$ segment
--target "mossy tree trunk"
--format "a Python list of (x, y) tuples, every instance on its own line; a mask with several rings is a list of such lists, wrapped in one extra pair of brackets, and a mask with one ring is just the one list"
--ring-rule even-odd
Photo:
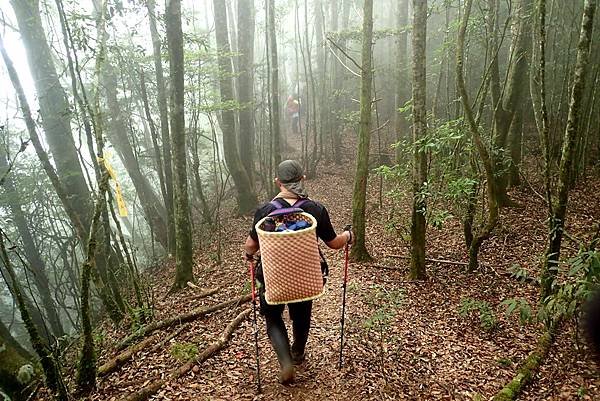
[(39, 374), (34, 370), (31, 371), (31, 377), (25, 377), (23, 374), (19, 375), (19, 372), (23, 366), (30, 364), (31, 355), (18, 344), (4, 324), (0, 320), (0, 361), (3, 361), (0, 365), (0, 389), (6, 393), (13, 401), (23, 401), (27, 400), (32, 390), (28, 386)]
[(100, 83), (102, 78), (106, 54), (106, 32), (105, 28), (106, 6), (105, 0), (95, 0), (94, 5), (97, 16), (96, 18), (98, 49), (95, 68), (94, 108), (91, 114), (95, 122), (96, 155), (99, 161), (100, 174), (97, 178), (98, 185), (92, 218), (89, 231), (89, 236), (86, 243), (86, 257), (81, 269), (81, 292), (80, 299), (82, 334), (83, 343), (80, 352), (78, 369), (76, 379), (78, 390), (81, 394), (87, 394), (95, 388), (97, 375), (97, 359), (93, 335), (93, 330), (91, 318), (91, 291), (90, 286), (92, 276), (96, 268), (96, 254), (99, 246), (98, 239), (102, 224), (101, 218), (106, 205), (106, 193), (108, 189), (109, 174), (103, 162), (104, 139), (103, 134), (103, 118), (100, 107), (100, 98), (101, 87)]
[(585, 0), (579, 42), (577, 48), (577, 59), (574, 70), (573, 86), (572, 86), (566, 130), (563, 142), (562, 153), (559, 169), (556, 199), (555, 203), (552, 207), (552, 214), (549, 225), (549, 240), (545, 255), (545, 261), (541, 274), (541, 295), (543, 299), (552, 293), (554, 281), (559, 269), (559, 264), (562, 239), (564, 233), (569, 193), (572, 183), (572, 176), (571, 171), (578, 138), (582, 135), (581, 123), (582, 117), (582, 107), (587, 73), (589, 68), (591, 41), (596, 4), (596, 0)]
[(169, 249), (170, 253), (175, 254), (176, 247), (175, 232), (175, 219), (173, 190), (173, 176), (171, 146), (166, 88), (162, 64), (161, 39), (157, 27), (157, 17), (155, 9), (155, 0), (148, 0), (146, 4), (148, 11), (151, 37), (153, 46), (153, 57), (155, 69), (157, 92), (157, 100), (159, 112), (163, 162), (164, 168), (164, 187), (162, 193), (165, 193), (165, 206), (167, 210), (167, 218)]
[(424, 279), (426, 275), (425, 266), (426, 222), (427, 162), (427, 156), (419, 141), (426, 136), (427, 129), (426, 88), (426, 42), (427, 20), (427, 0), (413, 0), (412, 48), (413, 52), (413, 81), (412, 92), (413, 114), (413, 201), (411, 225), (411, 252), (410, 279)]
[(44, 372), (47, 387), (55, 393), (58, 400), (68, 400), (68, 393), (63, 381), (59, 365), (53, 356), (51, 350), (48, 346), (42, 339), (38, 330), (32, 320), (30, 312), (26, 304), (20, 284), (18, 280), (5, 246), (5, 233), (0, 228), (0, 259), (5, 268), (4, 270), (7, 274), (6, 280), (11, 282), (14, 289), (13, 295), (20, 313), (22, 320), (29, 335), (31, 343), (36, 353), (40, 359), (40, 363)]
[(369, 155), (372, 100), (371, 96), (372, 80), (372, 50), (373, 28), (373, 0), (365, 0), (364, 4), (362, 50), (361, 86), (360, 101), (360, 117), (358, 150), (353, 195), (352, 203), (353, 223), (353, 229), (356, 238), (351, 250), (351, 258), (356, 261), (368, 261), (372, 259), (366, 247), (366, 195), (369, 170), (368, 172)]
[(249, 213), (257, 204), (257, 197), (253, 189), (249, 178), (241, 161), (237, 146), (237, 142), (235, 132), (235, 116), (230, 104), (234, 99), (233, 95), (232, 68), (228, 35), (226, 7), (225, 2), (218, 0), (214, 0), (215, 34), (218, 54), (219, 76), (219, 86), (222, 104), (224, 108), (221, 113), (221, 117), (220, 121), (223, 138), (224, 155), (227, 166), (235, 184), (238, 208), (240, 213)]
[(175, 224), (176, 238), (176, 275), (173, 289), (183, 288), (188, 281), (193, 281), (193, 264), (192, 259), (193, 255), (188, 191), (187, 170), (186, 135), (185, 130), (184, 107), (185, 98), (184, 93), (184, 59), (183, 36), (181, 21), (181, 0), (168, 0), (167, 5), (166, 24), (169, 55), (170, 79), (170, 101), (171, 117), (170, 121), (172, 145), (174, 174)]

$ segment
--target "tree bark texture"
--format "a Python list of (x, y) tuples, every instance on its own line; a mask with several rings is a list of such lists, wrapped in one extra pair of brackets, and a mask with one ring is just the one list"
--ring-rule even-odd
[(369, 261), (371, 258), (366, 247), (366, 223), (365, 219), (368, 171), (372, 101), (371, 97), (372, 79), (372, 55), (373, 17), (373, 0), (365, 0), (364, 6), (362, 52), (360, 107), (360, 118), (358, 152), (354, 185), (352, 208), (353, 216), (353, 230), (355, 234), (355, 242), (351, 249), (351, 256), (354, 261)]
[(236, 190), (238, 208), (240, 213), (249, 213), (257, 204), (257, 198), (252, 187), (249, 177), (241, 161), (237, 146), (237, 142), (235, 134), (235, 116), (229, 105), (234, 99), (233, 94), (232, 69), (227, 24), (226, 6), (224, 2), (220, 0), (213, 0), (215, 19), (215, 31), (218, 55), (219, 75), (219, 85), (221, 98), (221, 102), (225, 105), (221, 115), (221, 130), (223, 134), (223, 143), (225, 160), (234, 182)]
[(596, 0), (585, 0), (579, 42), (577, 48), (577, 59), (574, 71), (573, 88), (572, 86), (567, 125), (563, 143), (556, 200), (550, 222), (549, 231), (549, 241), (545, 256), (545, 262), (541, 274), (542, 294), (542, 300), (552, 293), (554, 281), (558, 272), (562, 239), (564, 232), (570, 188), (572, 184), (571, 177), (571, 170), (578, 137), (582, 135), (581, 124), (582, 108), (586, 78), (589, 67), (592, 34), (594, 17), (596, 6)]
[(176, 276), (173, 288), (183, 288), (188, 281), (193, 281), (193, 255), (188, 192), (186, 140), (184, 113), (184, 56), (183, 35), (181, 21), (181, 0), (168, 0), (167, 4), (166, 27), (169, 53), (170, 81), (170, 101), (171, 117), (170, 121), (172, 145), (174, 181), (175, 228), (176, 240)]
[(421, 139), (425, 137), (427, 130), (426, 85), (426, 42), (427, 20), (427, 0), (413, 0), (413, 22), (412, 26), (413, 72), (412, 99), (413, 109), (413, 203), (411, 225), (411, 257), (410, 278), (415, 279), (424, 279), (426, 275), (425, 271), (426, 213), (427, 171), (427, 156), (420, 143)]

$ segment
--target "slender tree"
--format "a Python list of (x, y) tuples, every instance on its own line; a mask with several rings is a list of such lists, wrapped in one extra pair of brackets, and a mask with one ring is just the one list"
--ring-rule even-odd
[(235, 117), (233, 112), (228, 105), (233, 99), (232, 69), (228, 33), (226, 7), (224, 2), (219, 0), (213, 0), (214, 10), (215, 30), (217, 49), (219, 55), (218, 59), (219, 71), (219, 86), (221, 97), (221, 102), (226, 106), (221, 114), (220, 124), (223, 135), (223, 143), (225, 159), (227, 166), (235, 184), (236, 190), (238, 208), (240, 213), (247, 213), (253, 209), (257, 204), (257, 197), (253, 189), (246, 171), (244, 170), (237, 147), (237, 143), (235, 133)]
[(469, 247), (469, 271), (473, 271), (477, 269), (478, 265), (478, 256), (481, 245), (491, 234), (498, 221), (499, 213), (495, 187), (496, 180), (495, 179), (493, 160), (483, 140), (479, 131), (479, 126), (477, 122), (471, 105), (466, 87), (463, 70), (464, 58), (465, 37), (473, 1), (471, 0), (466, 0), (464, 7), (464, 12), (457, 38), (456, 66), (457, 86), (464, 110), (465, 118), (470, 134), (485, 171), (487, 195), (488, 215), (486, 223), (472, 240)]
[(176, 248), (176, 275), (173, 289), (179, 289), (185, 287), (186, 283), (193, 280), (192, 244), (187, 176), (186, 140), (184, 112), (184, 57), (183, 36), (181, 20), (181, 0), (169, 0), (167, 4), (166, 21), (169, 56), (170, 82), (170, 105), (171, 117), (170, 121), (173, 157), (175, 214)]
[(0, 259), (5, 268), (8, 277), (5, 277), (6, 283), (11, 282), (15, 289), (14, 294), (18, 308), (30, 338), (32, 346), (39, 357), (45, 376), (47, 386), (56, 393), (57, 399), (61, 401), (66, 401), (68, 398), (68, 393), (62, 378), (59, 365), (54, 358), (48, 345), (43, 342), (37, 329), (33, 323), (28, 307), (25, 303), (20, 283), (18, 282), (17, 277), (8, 254), (5, 244), (5, 234), (0, 228)]
[(593, 26), (596, 4), (596, 0), (585, 0), (579, 40), (577, 48), (577, 58), (574, 70), (573, 84), (571, 94), (567, 124), (563, 144), (559, 170), (559, 177), (555, 202), (552, 206), (552, 214), (549, 225), (549, 242), (545, 254), (545, 262), (541, 273), (542, 295), (543, 299), (553, 292), (553, 283), (558, 272), (562, 239), (564, 234), (569, 194), (572, 184), (572, 176), (571, 171), (574, 161), (577, 140), (582, 134), (582, 107), (587, 74), (589, 69)]
[(173, 176), (170, 133), (167, 97), (166, 88), (162, 64), (161, 39), (157, 27), (157, 17), (155, 9), (155, 0), (148, 0), (146, 3), (148, 11), (151, 37), (153, 48), (153, 57), (155, 69), (157, 93), (157, 99), (159, 111), (163, 161), (164, 167), (164, 184), (165, 188), (161, 192), (166, 195), (164, 200), (168, 215), (166, 220), (168, 228), (169, 251), (174, 255), (176, 246), (175, 235), (175, 219), (173, 193)]
[(274, 0), (267, 0), (267, 12), (268, 38), (268, 42), (270, 58), (270, 76), (271, 80), (270, 91), (271, 110), (270, 114), (272, 130), (273, 158), (274, 165), (277, 166), (281, 161), (281, 137), (280, 118), (279, 95), (279, 75), (277, 41), (275, 25), (275, 11)]
[[(407, 72), (408, 46), (408, 14), (409, 16), (408, 0), (400, 0), (398, 3), (398, 27), (399, 31), (398, 38), (398, 60), (397, 65), (398, 75), (396, 81), (396, 99), (395, 103), (396, 111), (395, 116), (396, 128), (396, 141), (398, 142), (406, 138), (408, 129), (406, 117), (399, 110), (409, 99), (409, 89)], [(396, 160), (399, 164), (404, 156), (400, 147), (396, 147)]]
[(425, 279), (426, 202), (427, 182), (427, 156), (420, 142), (425, 137), (427, 129), (426, 88), (426, 43), (427, 21), (427, 0), (413, 0), (413, 33), (412, 38), (413, 60), (413, 84), (412, 88), (413, 122), (413, 201), (411, 229), (411, 262), (410, 277), (414, 279)]
[(371, 96), (372, 80), (372, 50), (373, 28), (373, 0), (365, 0), (363, 22), (362, 55), (360, 109), (359, 142), (352, 204), (353, 220), (353, 228), (356, 238), (351, 253), (352, 259), (358, 261), (368, 261), (372, 259), (366, 247), (366, 224), (365, 217), (368, 173), (372, 100)]
[(241, 161), (249, 177), (251, 183), (253, 185), (255, 152), (254, 147), (255, 136), (254, 117), (254, 39), (255, 24), (254, 0), (237, 0), (238, 32), (237, 32), (239, 51), (239, 75), (237, 79), (238, 87), (238, 98), (240, 105), (239, 117), (240, 149), (240, 155)]
[[(51, 292), (50, 283), (44, 262), (24, 214), (17, 188), (18, 184), (11, 174), (4, 180), (4, 198), (8, 204), (10, 210), (23, 244), (25, 256), (30, 270), (32, 274), (33, 283), (40, 294), (41, 303), (47, 316), (48, 322), (52, 331), (55, 336), (59, 337), (65, 334), (54, 299)], [(0, 173), (6, 171), (8, 167), (7, 155), (0, 149)]]
[(130, 177), (138, 195), (146, 220), (151, 227), (152, 231), (159, 242), (166, 249), (168, 250), (167, 225), (164, 219), (166, 217), (166, 211), (151, 185), (147, 177), (143, 174), (128, 137), (128, 130), (117, 96), (117, 86), (116, 72), (111, 64), (107, 62), (103, 71), (103, 87), (106, 94), (106, 101), (110, 115), (109, 122), (109, 128), (107, 132), (121, 159)]

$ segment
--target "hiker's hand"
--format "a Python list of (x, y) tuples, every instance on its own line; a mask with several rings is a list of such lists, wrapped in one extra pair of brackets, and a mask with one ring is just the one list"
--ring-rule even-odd
[(345, 242), (349, 245), (352, 245), (354, 240), (354, 236), (351, 230), (347, 230), (343, 232), (347, 237), (347, 241)]

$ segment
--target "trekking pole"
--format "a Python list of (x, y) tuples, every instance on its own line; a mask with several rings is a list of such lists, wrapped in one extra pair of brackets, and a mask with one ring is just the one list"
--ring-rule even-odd
[(257, 387), (257, 391), (260, 395), (261, 391), (260, 363), (259, 355), (258, 332), (256, 306), (255, 276), (254, 265), (252, 261), (249, 261), (249, 266), (251, 282), (252, 299), (253, 311), (253, 324), (255, 344), (256, 356)]
[[(346, 299), (347, 279), (348, 275), (349, 253), (349, 245), (350, 244), (346, 243), (345, 248), (345, 256), (344, 277), (342, 286), (343, 290), (342, 313), (340, 322), (341, 322), (340, 347), (338, 369), (341, 369), (342, 365), (343, 350), (344, 342), (344, 331), (345, 313)], [(344, 231), (351, 231), (351, 225), (347, 225), (344, 229)]]

